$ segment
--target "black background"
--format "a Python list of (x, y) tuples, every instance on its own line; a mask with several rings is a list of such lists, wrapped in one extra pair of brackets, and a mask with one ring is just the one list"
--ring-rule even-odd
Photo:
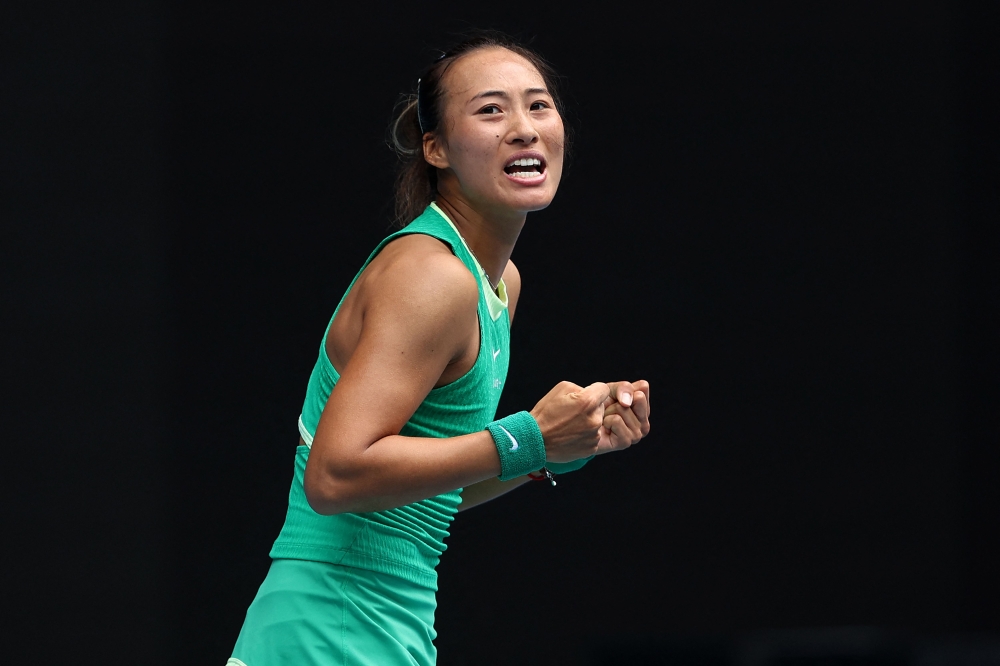
[(585, 663), (601, 650), (763, 630), (866, 626), (917, 637), (1000, 631), (997, 338), (998, 100), (996, 3), (692, 4), (697, 8), (499, 4), (436, 6), (375, 1), (345, 8), (326, 3), (194, 3), (8, 4), (3, 11), (2, 285), (4, 481), (10, 652), (37, 659), (100, 654), (100, 663), (224, 663), (268, 563), (267, 552), (283, 520), (301, 400), (324, 326), (346, 285), (389, 226), (394, 159), (384, 140), (393, 106), (452, 33), (474, 26), (500, 28), (531, 41), (564, 74), (576, 154), (553, 206), (530, 216), (514, 254), (525, 284), (512, 339), (512, 366), (500, 413), (530, 408), (554, 383), (646, 378), (652, 383), (653, 432), (638, 448), (597, 460), (551, 489), (538, 484), (458, 516), (441, 566), (438, 620), (440, 664)]

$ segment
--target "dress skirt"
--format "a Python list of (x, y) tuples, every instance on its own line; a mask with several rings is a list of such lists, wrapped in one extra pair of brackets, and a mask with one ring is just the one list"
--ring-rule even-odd
[(435, 590), (386, 574), (356, 568), (306, 560), (276, 559), (272, 563), (267, 575), (251, 605), (227, 666), (432, 666), (436, 661), (434, 614), (436, 607)]

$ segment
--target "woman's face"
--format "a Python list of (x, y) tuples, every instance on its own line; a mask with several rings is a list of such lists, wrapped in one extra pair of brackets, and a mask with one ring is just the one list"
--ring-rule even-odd
[(437, 191), (446, 198), (459, 196), (482, 214), (522, 214), (547, 207), (555, 195), (561, 177), (565, 139), (563, 123), (541, 74), (528, 60), (503, 48), (480, 49), (455, 61), (442, 78), (443, 108), (440, 136), (432, 135), (423, 143), (427, 162), (439, 168)]

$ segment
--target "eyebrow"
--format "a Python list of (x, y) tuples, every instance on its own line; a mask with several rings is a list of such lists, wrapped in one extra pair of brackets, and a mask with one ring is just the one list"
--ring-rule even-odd
[[(490, 97), (494, 97), (509, 98), (509, 94), (504, 91), (500, 90), (487, 90), (477, 94), (470, 99), (470, 102), (481, 98)], [(544, 88), (530, 88), (525, 91), (528, 94), (549, 94), (548, 90)]]

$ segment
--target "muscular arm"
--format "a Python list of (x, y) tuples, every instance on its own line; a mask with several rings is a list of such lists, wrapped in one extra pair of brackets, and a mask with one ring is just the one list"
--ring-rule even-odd
[(366, 282), (361, 335), (325, 407), (316, 432), (305, 473), (305, 493), (310, 504), (319, 514), (379, 510), (403, 505), (497, 476), (501, 468), (493, 439), (487, 431), (446, 439), (405, 437), (398, 434), (453, 359), (461, 357), (476, 326), (478, 291), (474, 276), (442, 246), (439, 250), (398, 253)]
[[(459, 361), (478, 351), (478, 285), (464, 265), (434, 240), (413, 239), (409, 252), (394, 252), (389, 245), (353, 287), (364, 294), (353, 307), (359, 322), (355, 345), (339, 358), (343, 368), (320, 418), (305, 471), (305, 495), (312, 508), (322, 514), (377, 511), (408, 504), (461, 487), (469, 488), (468, 506), (485, 501), (524, 481), (499, 482), (500, 460), (491, 435), (486, 430), (454, 438), (409, 438), (398, 434), (433, 387), (459, 369)], [(561, 381), (530, 410), (543, 436), (547, 460), (567, 462), (599, 453), (626, 448), (639, 438), (623, 429), (612, 439), (605, 404), (617, 389), (599, 381), (585, 388)], [(519, 295), (520, 280), (512, 279), (513, 300)]]

